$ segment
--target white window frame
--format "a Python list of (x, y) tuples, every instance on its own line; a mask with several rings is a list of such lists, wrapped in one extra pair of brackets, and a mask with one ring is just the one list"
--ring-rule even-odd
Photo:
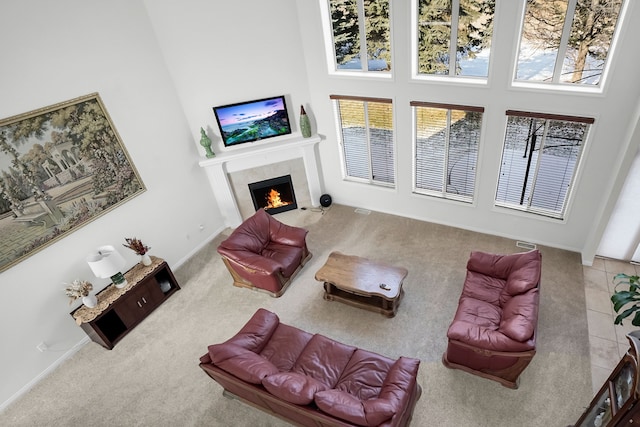
[(340, 157), (342, 165), (343, 180), (363, 183), (378, 186), (390, 188), (396, 188), (397, 178), (397, 148), (395, 126), (395, 114), (393, 114), (392, 121), (392, 130), (393, 158), (390, 163), (393, 168), (393, 181), (389, 182), (378, 180), (373, 177), (371, 148), (370, 129), (368, 125), (365, 128), (367, 147), (367, 151), (366, 156), (368, 160), (367, 168), (368, 174), (368, 179), (349, 175), (347, 167), (347, 161), (345, 153), (345, 148), (342, 129), (342, 118), (340, 113), (339, 104), (339, 100), (349, 100), (363, 102), (365, 103), (365, 121), (368, 122), (368, 112), (367, 103), (371, 102), (386, 103), (391, 104), (393, 112), (393, 100), (385, 98), (374, 98), (354, 96), (330, 95), (333, 104), (335, 125), (336, 125), (337, 137), (340, 149)]
[[(533, 214), (549, 218), (561, 220), (565, 220), (567, 215), (568, 209), (583, 160), (587, 141), (591, 132), (591, 127), (595, 121), (593, 118), (530, 112), (511, 110), (506, 110), (507, 122), (505, 132), (503, 146), (501, 150), (501, 160), (499, 174), (494, 197), (494, 206)], [(544, 129), (540, 151), (541, 153), (546, 142), (546, 138), (549, 121), (572, 122), (582, 123), (586, 125), (585, 131), (580, 144), (580, 148), (569, 184), (563, 202), (562, 209), (558, 211), (531, 206), (531, 196), (527, 202), (520, 204), (498, 201), (498, 192), (500, 184), (500, 177), (504, 160), (505, 148), (507, 144), (508, 116), (534, 118), (545, 120)], [(539, 157), (535, 167), (533, 182), (531, 186), (530, 194), (534, 194), (541, 163)]]
[[(414, 152), (413, 165), (413, 187), (412, 191), (415, 193), (468, 203), (474, 203), (477, 189), (477, 174), (480, 151), (480, 146), (482, 138), (482, 129), (484, 122), (484, 107), (467, 106), (451, 104), (423, 102), (411, 101), (413, 124), (413, 148)], [(451, 114), (453, 110), (466, 112), (468, 111), (481, 113), (483, 116), (481, 120), (480, 135), (477, 141), (478, 145), (476, 153), (476, 166), (473, 179), (473, 189), (471, 196), (461, 195), (447, 191), (448, 173), (448, 167), (450, 159), (449, 144), (450, 144)], [(447, 127), (445, 130), (445, 143), (444, 151), (445, 155), (443, 168), (442, 172), (443, 176), (443, 185), (441, 190), (437, 191), (418, 187), (417, 182), (417, 163), (418, 159), (417, 146), (418, 140), (417, 117), (416, 119), (417, 109), (421, 107), (436, 109), (446, 110), (447, 114)]]
[[(335, 54), (335, 44), (333, 38), (333, 29), (331, 21), (331, 14), (329, 4), (329, 0), (319, 0), (321, 12), (321, 19), (323, 31), (327, 69), (329, 75), (351, 77), (363, 77), (379, 79), (392, 79), (394, 67), (393, 31), (392, 16), (393, 11), (392, 0), (389, 0), (389, 12), (390, 38), (389, 42), (391, 47), (391, 71), (368, 71), (368, 59), (366, 49), (366, 37), (364, 24), (359, 25), (361, 44), (360, 51), (361, 63), (364, 69), (362, 70), (352, 70), (338, 69)], [(359, 16), (364, 16), (364, 5), (362, 0), (357, 0)], [(365, 20), (359, 20), (361, 24)], [(366, 61), (362, 61), (363, 55)]]
[[(565, 19), (557, 58), (554, 67), (554, 74), (552, 82), (544, 82), (529, 80), (517, 80), (519, 55), (526, 16), (526, 1), (522, 1), (520, 14), (521, 18), (517, 36), (519, 37), (513, 53), (513, 66), (511, 82), (511, 86), (515, 88), (531, 89), (537, 91), (562, 91), (580, 93), (588, 93), (592, 94), (603, 93), (612, 63), (612, 59), (616, 54), (616, 49), (623, 25), (626, 25), (627, 8), (629, 7), (630, 0), (623, 0), (614, 32), (611, 42), (606, 60), (603, 66), (603, 71), (600, 79), (598, 85), (587, 85), (564, 82), (559, 81), (559, 77), (562, 72), (562, 67), (568, 44), (568, 40), (570, 33), (577, 0), (568, 0), (567, 13)], [(570, 12), (571, 19), (566, 19)]]
[[(493, 56), (490, 55), (487, 73), (487, 77), (475, 76), (461, 76), (455, 74), (455, 61), (453, 66), (449, 65), (449, 70), (447, 75), (424, 74), (419, 72), (419, 51), (418, 10), (419, 0), (411, 0), (411, 67), (412, 79), (424, 81), (437, 81), (441, 82), (445, 81), (457, 84), (482, 85), (487, 85), (492, 68)], [(451, 58), (456, 58), (457, 52), (457, 41), (458, 25), (452, 25), (450, 37), (449, 54)], [(458, 22), (460, 6), (460, 0), (452, 0), (452, 22)], [(492, 45), (494, 35), (492, 33)], [(494, 10), (494, 21), (496, 15)]]

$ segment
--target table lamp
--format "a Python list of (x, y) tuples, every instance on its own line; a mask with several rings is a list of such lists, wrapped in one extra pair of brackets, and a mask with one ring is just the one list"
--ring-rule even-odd
[(86, 259), (88, 264), (96, 277), (101, 278), (110, 278), (116, 287), (117, 288), (124, 288), (128, 283), (121, 271), (125, 264), (125, 259), (117, 252), (113, 246), (108, 245), (97, 248), (96, 252), (90, 254)]

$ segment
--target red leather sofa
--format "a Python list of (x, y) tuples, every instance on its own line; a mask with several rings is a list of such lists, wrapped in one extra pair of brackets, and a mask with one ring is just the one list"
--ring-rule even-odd
[(445, 366), (462, 370), (497, 381), (508, 388), (517, 388), (519, 384), (519, 375), (529, 364), (536, 352), (536, 333), (538, 317), (540, 276), (541, 272), (541, 254), (537, 249), (529, 252), (505, 255), (492, 254), (481, 252), (472, 252), (467, 264), (467, 274), (454, 319), (447, 332), (448, 345), (442, 359)]
[(235, 229), (229, 237), (221, 243), (217, 249), (230, 273), (236, 286), (264, 290), (274, 297), (278, 297), (282, 295), (297, 273), (312, 256), (307, 247), (306, 242), (307, 230), (283, 224), (274, 218), (263, 209), (259, 209), (254, 215), (247, 219)]
[(209, 346), (208, 352), (200, 358), (200, 367), (224, 388), (224, 395), (238, 399), (297, 425), (308, 426), (406, 426), (410, 422), (414, 407), (422, 392), (417, 380), (419, 359), (403, 357), (394, 360), (375, 353), (338, 342), (319, 334), (312, 334), (279, 322), (278, 315), (260, 308), (238, 333), (223, 343)]

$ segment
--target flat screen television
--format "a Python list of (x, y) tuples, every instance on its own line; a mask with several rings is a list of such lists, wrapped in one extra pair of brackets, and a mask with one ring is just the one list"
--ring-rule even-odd
[(220, 131), (224, 146), (228, 147), (278, 136), (290, 134), (291, 128), (284, 96), (273, 97), (220, 106), (213, 108)]

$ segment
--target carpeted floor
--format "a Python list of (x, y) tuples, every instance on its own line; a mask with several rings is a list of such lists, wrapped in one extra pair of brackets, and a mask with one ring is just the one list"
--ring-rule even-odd
[[(110, 351), (91, 342), (0, 415), (0, 426), (280, 426), (287, 423), (222, 395), (222, 388), (198, 368), (198, 360), (210, 344), (221, 342), (235, 333), (260, 306), (277, 313), (283, 322), (394, 358), (403, 355), (422, 359), (418, 379), (424, 391), (416, 406), (412, 426), (542, 426), (564, 426), (575, 422), (592, 397), (585, 298), (579, 254), (541, 246), (543, 267), (537, 355), (521, 377), (520, 389), (510, 390), (494, 382), (442, 366), (441, 357), (446, 347), (446, 332), (453, 316), (464, 278), (466, 262), (471, 249), (504, 254), (522, 251), (511, 240), (380, 213), (360, 214), (350, 207), (335, 205), (323, 213), (313, 210), (285, 212), (276, 217), (283, 222), (309, 228), (307, 241), (313, 257), (282, 297), (276, 299), (260, 292), (233, 287), (231, 279), (214, 248), (225, 236), (221, 235), (174, 273), (182, 288)], [(390, 318), (336, 302), (323, 301), (322, 286), (313, 276), (333, 250), (384, 261), (408, 268), (409, 274), (404, 283), (405, 294), (396, 317)]]

